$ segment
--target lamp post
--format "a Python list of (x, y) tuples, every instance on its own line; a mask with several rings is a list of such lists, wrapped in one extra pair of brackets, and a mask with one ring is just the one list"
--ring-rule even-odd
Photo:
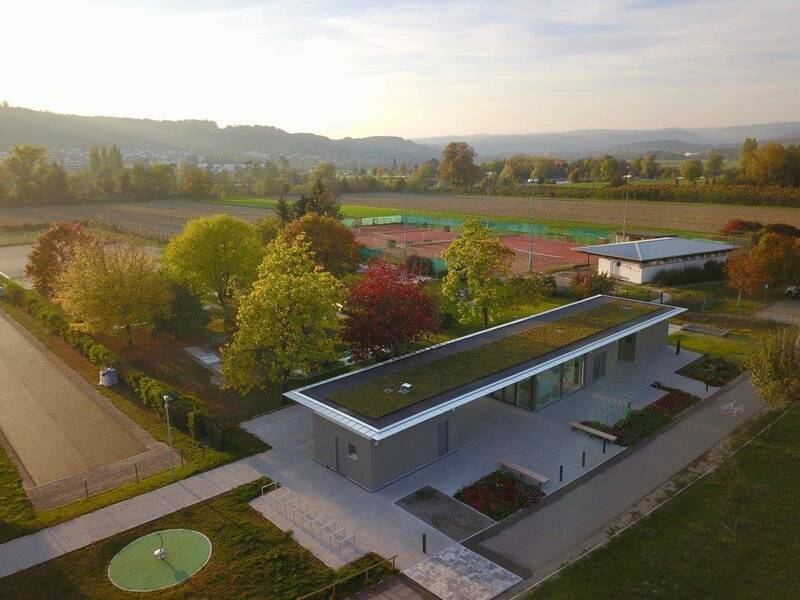
[(170, 402), (172, 401), (172, 397), (168, 394), (164, 394), (163, 397), (166, 419), (168, 443), (170, 457), (171, 469), (173, 481), (176, 481), (176, 471), (172, 443), (170, 419), (169, 408)]
[(628, 217), (628, 209), (629, 183), (631, 178), (631, 174), (627, 173), (624, 177), (626, 180), (626, 190), (624, 208), (624, 213), (622, 235), (622, 242), (626, 242), (627, 223)]
[(490, 196), (489, 198), (490, 190), (490, 184), (491, 178), (495, 173), (491, 171), (487, 171), (485, 175), (486, 175), (486, 225), (488, 229), (489, 224), (490, 206)]
[(407, 222), (408, 200), (408, 196), (407, 183), (404, 175), (403, 178), (404, 198), (403, 225), (403, 259), (405, 264), (407, 249)]
[(531, 187), (532, 191), (531, 195), (530, 216), (529, 245), (529, 252), (528, 271), (530, 274), (533, 270), (534, 240), (534, 227), (535, 215), (534, 211), (535, 189), (535, 185), (539, 183), (539, 178), (529, 179), (526, 181)]

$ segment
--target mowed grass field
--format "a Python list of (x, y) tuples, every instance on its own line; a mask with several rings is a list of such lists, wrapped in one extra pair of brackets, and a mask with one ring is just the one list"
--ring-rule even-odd
[[(800, 209), (777, 207), (635, 201), (630, 201), (628, 211), (629, 229), (655, 229), (704, 233), (717, 233), (729, 219), (753, 220), (768, 223), (780, 222), (800, 226)], [(537, 221), (605, 225), (615, 228), (622, 228), (624, 201), (614, 200), (536, 198), (535, 213)], [(485, 196), (409, 194), (407, 201), (409, 210), (480, 215), (485, 215), (487, 203)], [(375, 193), (371, 194), (344, 194), (342, 200), (343, 204), (369, 207), (390, 208), (397, 214), (401, 213), (406, 201), (403, 194)], [(491, 216), (524, 219), (530, 219), (530, 198), (496, 196), (490, 198)]]

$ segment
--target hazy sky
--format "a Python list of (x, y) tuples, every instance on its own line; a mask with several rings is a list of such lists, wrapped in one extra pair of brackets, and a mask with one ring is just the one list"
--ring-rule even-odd
[(213, 119), (222, 124), (267, 124), (294, 132), (307, 131), (338, 137), (390, 134), (412, 137), (447, 134), (536, 132), (588, 128), (638, 128), (714, 126), (800, 119), (800, 0), (551, 1), (435, 2), (349, 1), (345, 2), (170, 0), (0, 0), (0, 99), (15, 105), (60, 112), (172, 119), (189, 118)]

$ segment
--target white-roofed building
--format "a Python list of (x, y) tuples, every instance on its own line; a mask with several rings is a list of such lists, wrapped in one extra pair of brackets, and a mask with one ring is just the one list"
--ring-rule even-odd
[(685, 269), (689, 267), (702, 267), (707, 261), (726, 262), (730, 253), (738, 247), (731, 244), (708, 240), (673, 237), (664, 237), (634, 241), (605, 244), (576, 248), (577, 251), (598, 257), (598, 272), (617, 279), (633, 283), (645, 283), (653, 280), (657, 274), (664, 271)]

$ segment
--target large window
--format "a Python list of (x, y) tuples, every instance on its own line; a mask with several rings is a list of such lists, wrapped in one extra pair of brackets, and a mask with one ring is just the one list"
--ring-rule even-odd
[(583, 383), (583, 368), (584, 362), (583, 357), (579, 357), (562, 365), (563, 370), (562, 385), (562, 396), (566, 395), (580, 389)]
[(546, 371), (540, 373), (536, 375), (536, 397), (537, 407), (541, 407), (561, 398), (561, 364)]
[(581, 356), (565, 363), (556, 366), (548, 370), (490, 393), (492, 398), (530, 410), (543, 407), (581, 388), (584, 382), (584, 373), (585, 357)]

